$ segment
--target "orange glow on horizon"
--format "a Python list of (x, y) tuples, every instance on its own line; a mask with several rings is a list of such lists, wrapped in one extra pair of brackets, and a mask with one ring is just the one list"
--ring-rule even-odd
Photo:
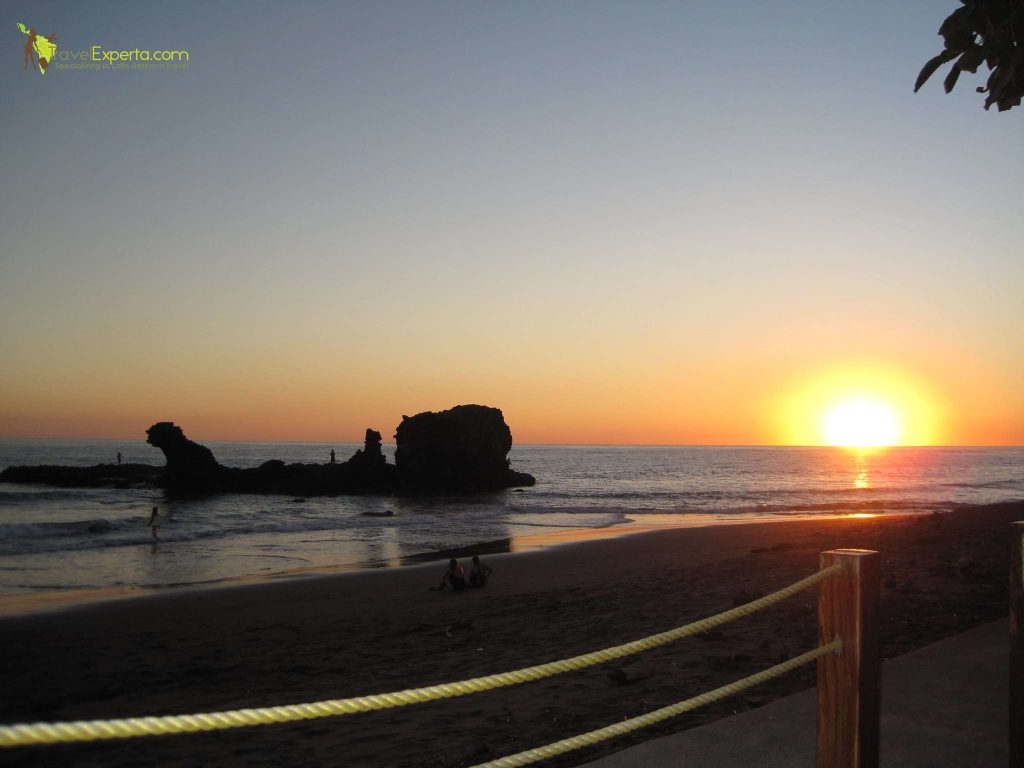
[(828, 445), (857, 448), (935, 445), (944, 441), (943, 409), (930, 387), (908, 373), (875, 365), (841, 366), (810, 377), (789, 395), (780, 408), (780, 418), (784, 420), (784, 431), (791, 445)]
[[(1022, 444), (1024, 413), (1005, 387), (982, 369), (966, 368), (977, 380), (959, 384), (944, 367), (921, 366), (927, 375), (885, 362), (804, 366), (795, 359), (752, 358), (744, 364), (759, 375), (738, 375), (740, 358), (721, 350), (717, 356), (706, 354), (699, 370), (690, 371), (685, 358), (668, 360), (649, 355), (611, 373), (598, 365), (569, 360), (560, 368), (557, 360), (544, 358), (534, 367), (506, 369), (502, 363), (476, 369), (456, 365), (423, 368), (417, 360), (376, 373), (365, 362), (324, 353), (309, 354), (319, 365), (301, 365), (306, 352), (272, 366), (260, 360), (236, 371), (209, 367), (202, 375), (166, 375), (166, 371), (125, 367), (115, 378), (82, 363), (73, 377), (56, 370), (44, 387), (23, 367), (0, 383), (0, 436), (59, 437), (144, 439), (144, 430), (155, 421), (173, 420), (197, 441), (361, 442), (366, 427), (379, 430), (389, 442), (402, 415), (447, 408), (464, 402), (501, 407), (516, 444), (667, 445), (800, 445), (890, 443), (895, 446)], [(881, 402), (893, 412), (900, 433), (892, 439), (829, 439), (823, 430), (829, 414), (844, 403)]]

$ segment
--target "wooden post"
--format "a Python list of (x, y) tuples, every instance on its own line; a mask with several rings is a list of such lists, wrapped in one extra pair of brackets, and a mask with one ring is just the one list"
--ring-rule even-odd
[(1009, 586), (1009, 633), (1010, 637), (1009, 682), (1009, 752), (1011, 768), (1024, 768), (1024, 632), (1021, 625), (1024, 620), (1024, 522), (1014, 522), (1012, 526), (1010, 575)]
[(879, 762), (880, 655), (879, 640), (880, 560), (877, 552), (867, 550), (841, 549), (821, 553), (820, 562), (822, 568), (838, 563), (844, 567), (842, 572), (821, 582), (819, 597), (819, 643), (826, 644), (838, 637), (843, 641), (842, 652), (821, 657), (818, 662), (817, 768), (878, 768)]

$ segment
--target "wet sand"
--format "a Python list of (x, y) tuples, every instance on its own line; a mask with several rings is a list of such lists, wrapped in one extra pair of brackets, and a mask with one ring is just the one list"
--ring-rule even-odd
[[(0, 619), (0, 655), (4, 668), (0, 720), (15, 722), (180, 713), (299, 702), (395, 690), (513, 669), (621, 643), (721, 611), (788, 584), (816, 570), (819, 551), (839, 547), (877, 548), (883, 556), (882, 652), (888, 658), (1007, 614), (1008, 523), (1024, 518), (1024, 502), (971, 508), (941, 516), (822, 520), (655, 531), (485, 559), (496, 571), (488, 588), (455, 594), (429, 591), (440, 579), (443, 563), (166, 594), (98, 604), (46, 614)], [(611, 664), (484, 694), (375, 713), (223, 732), (103, 743), (0, 751), (0, 765), (176, 766), (241, 765), (467, 766), (592, 729), (689, 697), (807, 650), (816, 644), (816, 598), (813, 590), (732, 625)], [(624, 739), (555, 759), (546, 765), (575, 766), (626, 745), (754, 707), (814, 684), (814, 666)]]

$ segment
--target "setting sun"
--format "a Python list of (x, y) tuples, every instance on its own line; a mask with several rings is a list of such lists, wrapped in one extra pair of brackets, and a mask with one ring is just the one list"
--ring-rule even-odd
[(780, 433), (792, 445), (825, 445), (858, 447), (913, 446), (933, 445), (945, 440), (947, 405), (931, 383), (914, 372), (898, 366), (881, 362), (852, 362), (814, 371), (801, 371), (787, 387), (788, 391), (778, 399), (775, 411)]
[(824, 418), (823, 431), (825, 442), (830, 445), (854, 447), (876, 447), (893, 445), (900, 442), (902, 429), (894, 409), (882, 401), (870, 400), (845, 401), (827, 411)]

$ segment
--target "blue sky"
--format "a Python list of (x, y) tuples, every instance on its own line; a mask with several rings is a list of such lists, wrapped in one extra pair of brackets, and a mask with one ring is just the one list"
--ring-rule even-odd
[[(358, 437), (367, 418), (387, 424), (401, 413), (471, 400), (506, 406), (536, 439), (574, 441), (771, 442), (779, 429), (766, 420), (769, 395), (820, 369), (856, 360), (928, 381), (950, 412), (947, 440), (1017, 442), (1024, 439), (1022, 340), (1021, 112), (984, 112), (969, 76), (947, 97), (939, 75), (915, 96), (911, 89), (919, 68), (942, 47), (936, 30), (955, 2), (909, 2), (125, 3), (8, 3), (0, 128), (0, 358), (0, 434), (134, 434), (158, 416), (187, 420), (210, 437)], [(54, 33), (61, 49), (187, 49), (191, 59), (186, 71), (24, 72), (17, 20)]]

